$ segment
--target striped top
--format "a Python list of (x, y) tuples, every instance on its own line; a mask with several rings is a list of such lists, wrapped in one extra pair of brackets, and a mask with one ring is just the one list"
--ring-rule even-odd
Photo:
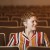
[(11, 33), (10, 37), (10, 41), (9, 41), (7, 46), (15, 46), (19, 47), (19, 50), (27, 50), (28, 47), (32, 46), (33, 47), (44, 46), (48, 47), (49, 42), (47, 36), (44, 32), (37, 32), (33, 33), (33, 34), (30, 40), (29, 39), (24, 32), (23, 30), (23, 32), (15, 33)]

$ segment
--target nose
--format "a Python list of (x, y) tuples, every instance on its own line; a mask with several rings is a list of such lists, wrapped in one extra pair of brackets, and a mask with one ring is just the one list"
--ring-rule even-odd
[(34, 21), (34, 26), (37, 26), (37, 21)]

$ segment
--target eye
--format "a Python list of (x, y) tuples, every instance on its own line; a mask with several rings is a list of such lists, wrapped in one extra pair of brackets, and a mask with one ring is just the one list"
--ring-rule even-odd
[(31, 22), (34, 23), (34, 21)]
[(36, 20), (35, 22), (37, 23), (39, 21)]
[(32, 22), (32, 23), (36, 22), (37, 23), (39, 21), (35, 20), (33, 21)]

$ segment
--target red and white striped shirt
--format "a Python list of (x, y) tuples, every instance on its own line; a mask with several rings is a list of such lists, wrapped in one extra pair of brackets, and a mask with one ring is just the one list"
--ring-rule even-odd
[(24, 34), (24, 30), (23, 32), (15, 33), (11, 33), (10, 40), (7, 46), (18, 46), (20, 50), (26, 50), (27, 48), (31, 46), (36, 47), (41, 46), (45, 45), (44, 46), (48, 47), (48, 39), (45, 33), (41, 32), (37, 32), (33, 33), (33, 34), (30, 41), (29, 40), (25, 33)]

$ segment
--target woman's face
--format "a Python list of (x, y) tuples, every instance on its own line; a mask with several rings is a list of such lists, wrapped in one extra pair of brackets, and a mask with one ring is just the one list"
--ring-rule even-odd
[(31, 31), (36, 30), (37, 22), (37, 20), (35, 16), (30, 17), (28, 20), (27, 18), (26, 24), (26, 28), (30, 30)]

